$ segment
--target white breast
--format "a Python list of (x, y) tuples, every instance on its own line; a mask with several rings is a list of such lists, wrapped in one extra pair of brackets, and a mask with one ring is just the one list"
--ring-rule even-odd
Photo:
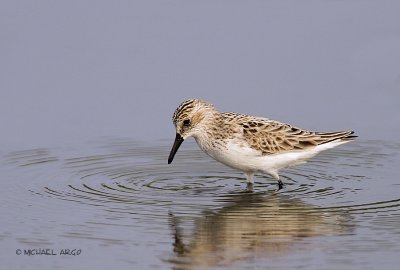
[(268, 155), (262, 155), (260, 151), (255, 150), (244, 144), (235, 140), (227, 141), (226, 147), (205, 147), (198, 142), (199, 146), (209, 155), (216, 160), (230, 167), (246, 172), (262, 172), (267, 173), (279, 179), (278, 172), (281, 169), (301, 164), (321, 151), (332, 148), (336, 146), (348, 142), (339, 140), (334, 141), (303, 150), (298, 150), (284, 153)]

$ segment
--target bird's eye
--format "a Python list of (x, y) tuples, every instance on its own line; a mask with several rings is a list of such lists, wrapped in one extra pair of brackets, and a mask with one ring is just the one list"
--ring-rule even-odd
[(189, 126), (190, 124), (190, 120), (189, 119), (185, 119), (183, 122), (184, 127), (185, 126)]

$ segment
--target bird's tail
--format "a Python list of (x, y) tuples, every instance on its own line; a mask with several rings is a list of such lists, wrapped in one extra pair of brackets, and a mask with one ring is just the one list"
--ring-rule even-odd
[(320, 138), (319, 142), (322, 144), (334, 141), (339, 140), (342, 142), (347, 142), (352, 141), (359, 136), (353, 135), (355, 131), (340, 131), (338, 132), (317, 132), (316, 135), (318, 135)]

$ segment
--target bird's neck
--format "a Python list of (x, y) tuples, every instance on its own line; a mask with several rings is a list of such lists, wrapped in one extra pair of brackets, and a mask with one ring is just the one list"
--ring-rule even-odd
[(226, 127), (224, 118), (221, 113), (217, 112), (212, 113), (214, 114), (207, 115), (202, 122), (200, 127), (198, 127), (198, 132), (193, 136), (200, 147), (203, 151), (208, 152), (210, 149), (215, 148), (219, 141), (223, 140), (224, 138), (225, 127)]

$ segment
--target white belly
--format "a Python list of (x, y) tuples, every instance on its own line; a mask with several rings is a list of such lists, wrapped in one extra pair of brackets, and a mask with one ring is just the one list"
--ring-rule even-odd
[(322, 151), (347, 142), (338, 140), (303, 150), (298, 150), (290, 152), (267, 155), (263, 155), (258, 151), (246, 146), (241, 145), (230, 141), (224, 148), (207, 147), (205, 148), (199, 143), (200, 148), (214, 159), (230, 167), (237, 169), (241, 171), (254, 173), (255, 172), (261, 172), (266, 173), (278, 178), (278, 171), (281, 169), (301, 164), (310, 158)]

